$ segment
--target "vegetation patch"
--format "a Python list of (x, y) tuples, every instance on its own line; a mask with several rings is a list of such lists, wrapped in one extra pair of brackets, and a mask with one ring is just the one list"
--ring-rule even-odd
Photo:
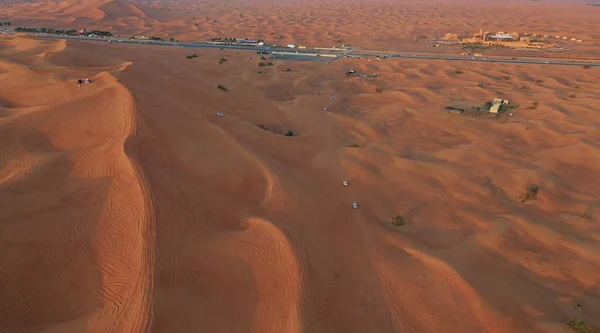
[(264, 130), (268, 130), (268, 129), (264, 124), (260, 124), (256, 126)]
[(588, 64), (584, 65), (583, 66), (584, 69), (589, 69), (590, 67), (590, 65), (586, 65)]
[(528, 187), (525, 193), (520, 196), (521, 203), (525, 203), (527, 201), (531, 200), (535, 200), (539, 191), (539, 187), (536, 185), (532, 185)]
[(217, 88), (224, 91), (228, 91), (228, 89), (222, 85), (218, 85)]
[(406, 224), (405, 220), (403, 216), (399, 214), (398, 214), (390, 218), (390, 223), (395, 226), (402, 226)]
[(378, 93), (382, 93), (384, 91), (379, 87), (378, 87), (374, 90)]
[(593, 214), (592, 216), (591, 213), (585, 212), (584, 212), (580, 214), (580, 218), (587, 220), (594, 220)]
[(263, 67), (266, 66), (266, 63), (262, 62), (261, 61), (258, 65), (259, 67)]
[(290, 137), (295, 136), (294, 132), (290, 130), (283, 135), (288, 136)]
[(357, 143), (352, 143), (350, 146), (350, 147), (355, 148), (357, 148), (361, 146)]
[(527, 107), (527, 109), (532, 110), (533, 110), (537, 109), (538, 103), (539, 102), (533, 102), (532, 105)]
[(456, 69), (455, 72), (455, 74), (460, 75), (458, 74), (463, 74), (463, 71), (459, 69)]
[(579, 333), (596, 333), (596, 332), (591, 326), (584, 322), (577, 319), (571, 318), (567, 321), (567, 326), (573, 331)]
[(273, 66), (274, 65), (273, 62), (269, 62), (268, 61), (267, 66)]

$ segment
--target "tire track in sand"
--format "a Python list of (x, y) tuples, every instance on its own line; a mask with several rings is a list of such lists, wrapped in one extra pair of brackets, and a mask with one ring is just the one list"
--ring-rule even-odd
[(137, 287), (142, 296), (141, 303), (140, 314), (136, 321), (132, 324), (132, 332), (149, 332), (152, 323), (153, 313), (154, 273), (154, 260), (155, 222), (155, 218), (152, 195), (149, 187), (149, 183), (146, 177), (143, 169), (135, 152), (136, 148), (137, 140), (143, 128), (143, 124), (141, 120), (138, 116), (139, 112), (135, 103), (133, 96), (130, 91), (121, 84), (117, 82), (116, 84), (123, 88), (134, 103), (128, 114), (130, 127), (129, 131), (129, 135), (125, 141), (123, 149), (134, 171), (139, 188), (143, 197), (144, 207), (144, 223), (142, 226), (141, 234), (143, 238), (142, 243), (142, 270), (140, 273), (140, 279)]
[[(100, 219), (95, 246), (103, 281), (99, 291), (106, 305), (95, 314), (88, 323), (88, 332), (147, 332), (151, 326), (153, 309), (155, 219), (151, 193), (144, 173), (136, 154), (138, 136), (144, 125), (138, 116), (137, 106), (131, 93), (110, 74), (104, 73), (97, 77), (97, 83), (109, 86), (101, 90), (107, 95), (96, 97), (94, 111), (87, 113), (88, 126), (93, 135), (102, 137), (107, 134), (108, 143), (98, 143), (93, 149), (104, 158), (101, 163), (92, 151), (78, 155), (77, 170), (84, 175), (100, 177), (110, 177), (113, 181), (109, 190), (108, 197)], [(104, 118), (113, 120), (114, 124), (107, 124)], [(99, 111), (103, 117), (94, 116)], [(111, 102), (106, 101), (107, 96)]]

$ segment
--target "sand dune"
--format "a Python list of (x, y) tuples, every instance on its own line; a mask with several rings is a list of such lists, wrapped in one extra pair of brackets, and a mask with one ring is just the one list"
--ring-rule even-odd
[[(600, 191), (594, 179), (600, 158), (600, 136), (596, 102), (600, 97), (597, 70), (584, 68), (387, 59), (381, 62), (345, 59), (328, 64), (277, 61), (257, 74), (259, 58), (253, 52), (199, 49), (197, 58), (187, 60), (190, 49), (47, 40), (13, 36), (0, 38), (0, 293), (0, 332), (538, 332), (563, 332), (570, 317), (600, 327), (600, 277), (598, 215)], [(444, 113), (441, 106), (454, 103), (480, 105), (495, 97), (504, 97), (517, 107), (509, 118)], [(119, 3), (91, 3), (105, 12), (102, 20), (133, 8)], [(521, 197), (532, 183), (541, 187), (536, 199), (521, 203)], [(378, 78), (348, 77), (342, 74), (351, 67), (367, 74), (378, 73)], [(402, 213), (407, 225), (394, 227), (388, 218)], [(92, 83), (77, 87), (78, 78), (90, 78)]]

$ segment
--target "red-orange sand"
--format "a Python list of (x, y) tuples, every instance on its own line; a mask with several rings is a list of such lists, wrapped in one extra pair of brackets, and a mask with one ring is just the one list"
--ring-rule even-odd
[[(597, 68), (388, 59), (384, 61), (341, 59), (330, 64), (274, 61), (273, 67), (258, 67), (259, 56), (253, 52), (81, 42), (0, 35), (0, 332), (254, 332), (258, 333), (381, 332), (568, 332), (567, 321), (572, 318), (600, 328), (600, 188), (597, 178), (600, 162), (599, 73)], [(513, 116), (494, 117), (451, 114), (440, 109), (443, 104), (482, 104), (496, 96), (511, 100)], [(530, 184), (540, 186), (537, 198), (521, 203), (521, 198)], [(377, 78), (348, 77), (342, 74), (350, 68)], [(406, 225), (394, 227), (388, 219), (402, 213)], [(91, 78), (91, 83), (77, 87), (78, 78)]]

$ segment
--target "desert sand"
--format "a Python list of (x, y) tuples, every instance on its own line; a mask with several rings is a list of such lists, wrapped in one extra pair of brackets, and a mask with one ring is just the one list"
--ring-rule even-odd
[[(600, 328), (600, 188), (596, 179), (600, 163), (599, 74), (595, 68), (388, 59), (384, 61), (341, 59), (330, 64), (274, 61), (274, 66), (258, 67), (259, 55), (253, 52), (50, 40), (0, 35), (0, 325), (0, 332), (359, 332), (568, 332), (566, 321), (574, 318)], [(445, 104), (483, 103), (495, 97), (511, 100), (513, 116), (494, 117), (451, 114), (441, 110)], [(540, 187), (536, 199), (523, 202), (521, 198), (531, 184)], [(347, 77), (343, 73), (351, 68), (378, 78)], [(402, 213), (406, 225), (392, 226), (388, 219)], [(92, 83), (76, 86), (79, 78), (90, 78)]]

